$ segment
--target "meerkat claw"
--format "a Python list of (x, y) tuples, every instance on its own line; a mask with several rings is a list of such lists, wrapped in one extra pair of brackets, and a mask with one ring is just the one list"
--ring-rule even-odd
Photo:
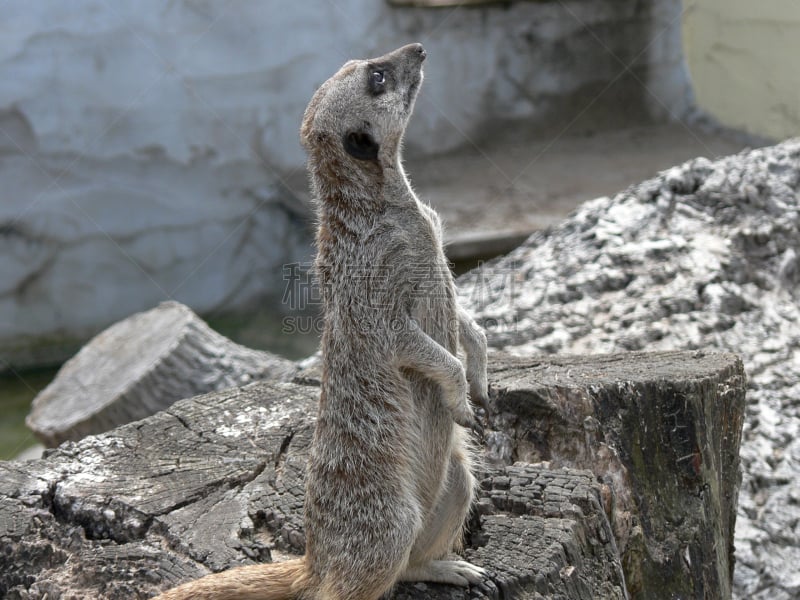
[(460, 578), (464, 581), (461, 585), (477, 584), (480, 583), (487, 577), (487, 573), (483, 568), (466, 561), (458, 560), (452, 560), (450, 561), (441, 561), (442, 564), (452, 577), (453, 580)]
[(490, 406), (490, 402), (488, 393), (483, 393), (485, 394), (480, 395), (476, 398), (477, 402), (482, 409), (485, 413), (487, 420), (491, 414)]
[(476, 418), (471, 425), (470, 429), (475, 436), (482, 442), (484, 439), (485, 430), (483, 424)]
[(457, 424), (471, 431), (478, 439), (483, 440), (484, 438), (484, 426), (475, 415), (470, 415), (468, 418), (456, 419)]

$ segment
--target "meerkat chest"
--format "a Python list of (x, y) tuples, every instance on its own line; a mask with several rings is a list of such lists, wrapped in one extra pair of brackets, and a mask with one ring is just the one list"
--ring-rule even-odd
[(453, 339), (453, 326), (456, 322), (456, 303), (453, 277), (442, 248), (441, 229), (436, 213), (429, 208), (423, 206), (409, 231), (410, 249), (409, 255), (411, 259), (405, 270), (411, 296), (410, 300), (411, 316), (422, 328), (428, 334), (441, 343), (450, 346)]

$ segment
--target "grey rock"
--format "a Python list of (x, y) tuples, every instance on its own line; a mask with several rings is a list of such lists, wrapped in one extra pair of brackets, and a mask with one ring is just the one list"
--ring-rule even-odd
[(489, 345), (524, 356), (539, 353), (593, 353), (626, 350), (724, 350), (742, 355), (748, 377), (748, 404), (741, 455), (744, 476), (737, 520), (734, 596), (740, 598), (792, 598), (800, 595), (800, 529), (800, 359), (800, 289), (796, 274), (800, 240), (800, 139), (713, 161), (702, 157), (676, 167), (613, 197), (589, 201), (560, 226), (533, 235), (516, 251), (460, 278), (461, 298), (490, 330)]

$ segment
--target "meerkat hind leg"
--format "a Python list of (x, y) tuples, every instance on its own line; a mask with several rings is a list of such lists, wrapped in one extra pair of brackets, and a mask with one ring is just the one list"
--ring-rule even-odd
[(426, 520), (418, 537), (414, 543), (407, 568), (399, 579), (403, 581), (423, 581), (454, 584), (463, 586), (481, 581), (485, 573), (483, 569), (465, 561), (440, 559), (460, 544), (464, 523), (472, 501), (475, 482), (468, 465), (467, 459), (462, 450), (457, 448), (452, 452), (448, 468), (446, 488), (433, 511)]

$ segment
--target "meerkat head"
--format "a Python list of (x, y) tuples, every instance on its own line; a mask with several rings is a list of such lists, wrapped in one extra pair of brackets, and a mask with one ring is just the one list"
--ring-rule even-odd
[(317, 90), (305, 112), (301, 132), (301, 140), (312, 159), (333, 161), (341, 168), (347, 168), (349, 163), (366, 167), (378, 163), (385, 165), (395, 159), (423, 77), (422, 64), (426, 55), (422, 45), (417, 43), (404, 46), (385, 55), (374, 59), (349, 61)]

